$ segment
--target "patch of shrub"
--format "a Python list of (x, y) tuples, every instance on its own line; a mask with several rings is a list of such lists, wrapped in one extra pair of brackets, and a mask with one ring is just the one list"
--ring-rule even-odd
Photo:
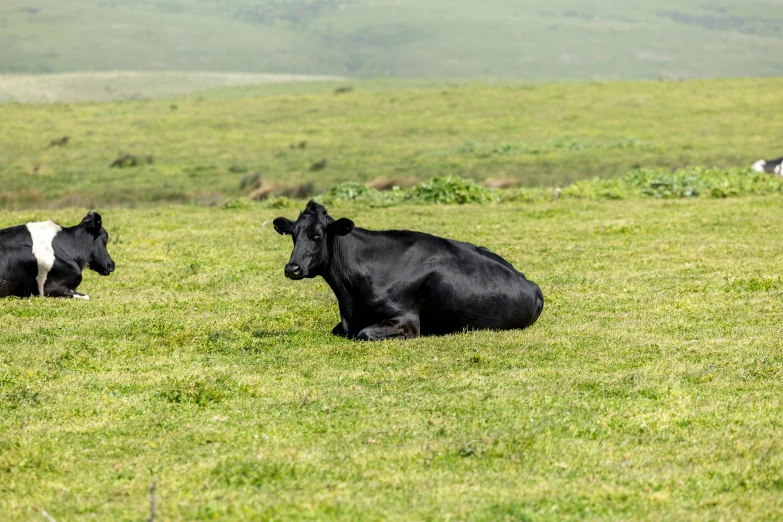
[(328, 165), (328, 161), (326, 157), (320, 160), (315, 162), (313, 162), (310, 166), (310, 170), (313, 171), (318, 171), (326, 169)]
[(63, 137), (57, 139), (51, 140), (48, 146), (51, 148), (52, 147), (61, 147), (67, 145), (71, 137), (67, 136), (63, 136)]
[(360, 201), (375, 198), (374, 192), (378, 192), (374, 189), (370, 189), (363, 184), (358, 182), (345, 182), (331, 187), (324, 196), (336, 200), (347, 202)]
[(697, 197), (705, 192), (706, 188), (704, 179), (695, 173), (682, 170), (675, 172), (639, 170), (626, 175), (623, 181), (629, 186), (638, 188), (646, 196), (656, 198), (682, 198)]
[(338, 202), (361, 203), (371, 206), (391, 206), (400, 203), (404, 194), (402, 190), (395, 188), (391, 190), (380, 191), (374, 188), (370, 188), (362, 183), (356, 182), (345, 182), (334, 186), (316, 200), (324, 204), (332, 204)]
[[(564, 198), (591, 200), (638, 199), (648, 198), (665, 199), (702, 197), (709, 198), (719, 198), (750, 195), (783, 194), (783, 179), (766, 174), (753, 172), (748, 169), (736, 169), (726, 170), (714, 168), (689, 167), (672, 172), (664, 169), (639, 169), (619, 178), (596, 178), (578, 181), (562, 188), (524, 187), (502, 188), (488, 187), (473, 180), (454, 176), (435, 177), (406, 189), (395, 187), (390, 190), (380, 191), (357, 182), (348, 182), (337, 184), (315, 199), (326, 205), (337, 203), (353, 203), (371, 206), (391, 206), (405, 203), (464, 204), (478, 204), (494, 202), (522, 202), (529, 203)], [(294, 202), (285, 198), (277, 204), (282, 207), (297, 206)]]
[(237, 199), (232, 199), (225, 202), (222, 206), (223, 209), (236, 210), (242, 210), (247, 209), (251, 207), (250, 201), (244, 198), (235, 198)]
[(111, 168), (122, 168), (133, 167), (145, 164), (152, 164), (154, 160), (153, 156), (149, 155), (124, 154), (117, 157), (109, 166)]
[(642, 169), (632, 172), (620, 179), (631, 189), (640, 191), (642, 196), (656, 198), (675, 198), (706, 197), (719, 198), (746, 195), (779, 193), (783, 192), (783, 179), (764, 173), (753, 172), (748, 169), (727, 169), (696, 167), (688, 167), (672, 173), (662, 169)]
[(296, 206), (295, 202), (289, 198), (285, 196), (281, 196), (279, 197), (273, 197), (268, 199), (264, 202), (264, 206), (271, 208), (292, 208)]
[(783, 179), (745, 169), (722, 169), (698, 167), (690, 167), (671, 172), (664, 169), (642, 169), (636, 170), (620, 178), (580, 180), (562, 189), (562, 197), (597, 200), (654, 198), (659, 199), (692, 198), (698, 197), (719, 198), (749, 195), (757, 195), (783, 193)]
[(498, 196), (495, 190), (483, 186), (470, 179), (451, 176), (436, 177), (416, 185), (409, 190), (404, 199), (408, 201), (420, 203), (451, 204), (482, 203), (499, 200)]

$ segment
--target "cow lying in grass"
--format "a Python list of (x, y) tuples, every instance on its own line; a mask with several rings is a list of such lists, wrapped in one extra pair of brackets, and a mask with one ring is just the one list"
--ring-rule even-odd
[(366, 340), (378, 340), (454, 333), (467, 329), (520, 329), (534, 324), (543, 309), (543, 295), (539, 287), (501, 257), (484, 248), (419, 232), (395, 230), (371, 231), (355, 227), (351, 220), (344, 218), (333, 220), (323, 206), (310, 201), (295, 223), (284, 217), (274, 219), (274, 228), (278, 233), (291, 235), (295, 244), (284, 274), (292, 280), (322, 276), (334, 292), (338, 300), (341, 320), (331, 332), (336, 335)]
[(779, 177), (783, 177), (783, 157), (775, 159), (769, 160), (760, 159), (751, 166), (752, 170), (756, 172), (764, 172), (775, 175)]
[(64, 228), (51, 221), (31, 223), (0, 230), (0, 297), (15, 296), (19, 297), (40, 296), (90, 299), (87, 295), (75, 292), (82, 279), (82, 273), (86, 266), (102, 275), (107, 276), (114, 271), (115, 265), (107, 250), (108, 235), (102, 224), (101, 215), (91, 211), (77, 226)]

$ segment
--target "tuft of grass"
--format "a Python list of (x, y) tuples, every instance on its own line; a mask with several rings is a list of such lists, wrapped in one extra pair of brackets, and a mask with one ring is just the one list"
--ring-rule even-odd
[[(225, 376), (197, 376), (179, 377), (161, 384), (160, 398), (175, 404), (194, 404), (198, 406), (204, 406), (223, 401), (233, 390), (232, 381)], [(210, 337), (210, 343), (215, 344), (217, 340)]]

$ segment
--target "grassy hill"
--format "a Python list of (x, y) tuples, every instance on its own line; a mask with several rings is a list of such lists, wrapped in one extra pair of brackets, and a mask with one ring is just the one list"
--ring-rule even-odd
[(180, 0), (103, 1), (87, 0), (6, 0), (0, 4), (0, 72), (19, 73), (126, 70), (176, 70), (418, 77), (497, 76), (556, 79), (761, 76), (778, 75), (783, 71), (783, 3), (777, 0), (754, 0), (723, 2), (696, 0), (597, 0), (589, 3), (575, 0), (493, 0), (482, 2), (467, 0), (276, 0), (268, 3), (251, 0), (198, 1)]
[[(637, 167), (679, 168), (688, 165), (746, 167), (759, 158), (781, 154), (782, 133), (776, 114), (783, 114), (783, 79), (670, 82), (626, 82), (554, 85), (446, 86), (439, 88), (385, 88), (381, 82), (354, 83), (355, 91), (336, 95), (333, 84), (307, 84), (302, 94), (279, 94), (279, 87), (239, 88), (216, 92), (210, 97), (188, 97), (163, 101), (38, 105), (7, 104), (0, 107), (0, 205), (100, 205), (164, 200), (213, 202), (248, 193), (247, 180), (259, 176), (266, 182), (293, 185), (311, 182), (320, 191), (339, 181), (369, 181), (382, 176), (391, 179), (422, 179), (451, 174), (477, 178), (512, 178), (526, 185), (553, 186), (588, 177), (621, 175)], [(125, 153), (140, 157), (139, 165), (111, 168), (110, 164)], [(63, 147), (50, 143), (66, 136), (70, 139)]]

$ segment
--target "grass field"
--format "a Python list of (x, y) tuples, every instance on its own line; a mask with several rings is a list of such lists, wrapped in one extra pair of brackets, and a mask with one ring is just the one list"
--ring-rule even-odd
[[(342, 180), (367, 181), (380, 177), (424, 179), (439, 175), (458, 175), (475, 178), (513, 178), (529, 186), (560, 186), (576, 179), (622, 175), (637, 167), (679, 168), (688, 165), (747, 167), (761, 157), (778, 157), (783, 130), (773, 115), (783, 113), (783, 79), (757, 79), (674, 82), (628, 82), (552, 85), (406, 87), (398, 82), (385, 89), (383, 83), (356, 84), (353, 92), (335, 95), (333, 84), (323, 93), (324, 84), (308, 84), (295, 94), (244, 87), (215, 92), (209, 97), (195, 96), (156, 101), (39, 105), (6, 104), (0, 107), (0, 207), (87, 206), (163, 201), (219, 203), (224, 199), (248, 194), (241, 182), (257, 174), (267, 182), (295, 185), (312, 181), (319, 192)], [(111, 162), (124, 153), (152, 157), (152, 163), (129, 168), (110, 168)], [(66, 146), (50, 146), (50, 141), (69, 136)], [(313, 171), (313, 165), (326, 158), (326, 168)]]
[[(102, 213), (117, 271), (106, 279), (88, 271), (80, 288), (91, 301), (0, 299), (0, 514), (3, 521), (44, 520), (44, 510), (58, 521), (147, 519), (150, 484), (156, 478), (157, 520), (779, 520), (783, 515), (783, 389), (783, 203), (780, 180), (741, 171), (668, 170), (688, 166), (747, 167), (758, 158), (780, 156), (783, 79), (541, 85), (394, 79), (235, 87), (156, 101), (0, 106), (0, 227), (52, 218), (65, 225), (76, 223), (90, 206)], [(358, 343), (328, 335), (338, 318), (336, 299), (322, 279), (292, 282), (282, 276), (292, 243), (274, 232), (270, 220), (281, 214), (293, 219), (300, 208), (273, 209), (245, 199), (249, 179), (291, 186), (312, 182), (317, 193), (340, 182), (451, 176), (516, 179), (526, 187), (502, 193), (471, 185), (463, 190), (505, 203), (433, 205), (419, 186), (350, 205), (333, 192), (321, 196), (335, 217), (348, 216), (363, 228), (411, 228), (483, 245), (505, 257), (542, 287), (547, 304), (538, 323), (523, 332), (478, 332), (406, 341)], [(123, 168), (108, 167), (120, 154), (138, 154), (141, 164)], [(589, 201), (590, 191), (626, 200)], [(392, 194), (397, 206), (371, 209)], [(622, 178), (565, 185), (596, 176)], [(638, 199), (696, 195), (695, 199)]]
[(637, 79), (757, 76), (780, 75), (783, 65), (783, 3), (778, 0), (708, 1), (698, 0), (595, 0), (588, 3), (576, 0), (491, 0), (478, 3), (467, 0), (282, 0), (263, 2), (252, 0), (195, 1), (179, 0), (138, 0), (133, 2), (82, 0), (6, 0), (0, 4), (0, 73), (82, 72), (120, 70), (170, 70), (272, 73), (325, 74), (365, 77), (479, 77), (494, 76), (560, 79)]
[[(473, 242), (495, 249), (542, 286), (547, 302), (540, 321), (527, 331), (469, 333), (401, 342), (357, 343), (327, 335), (338, 318), (335, 298), (322, 280), (291, 282), (282, 277), (291, 242), (273, 232), (269, 221), (281, 213), (293, 218), (295, 209), (167, 207), (104, 210), (117, 272), (107, 279), (88, 272), (80, 289), (93, 297), (89, 302), (11, 298), (0, 303), (0, 508), (7, 521), (42, 520), (41, 509), (59, 520), (144, 520), (148, 514), (148, 485), (157, 476), (158, 520), (778, 520), (783, 514), (783, 403), (783, 247), (778, 229), (783, 213), (780, 196), (722, 200), (578, 202), (560, 201), (531, 205), (344, 207), (330, 210), (368, 228), (413, 228)], [(0, 211), (0, 227), (51, 217), (49, 210)], [(80, 208), (57, 212), (60, 223), (74, 223), (83, 215)]]

